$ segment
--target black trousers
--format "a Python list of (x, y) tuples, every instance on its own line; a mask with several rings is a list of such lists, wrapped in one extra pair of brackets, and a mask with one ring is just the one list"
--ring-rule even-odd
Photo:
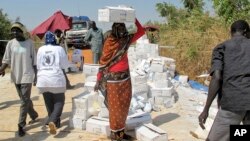
[(20, 98), (21, 102), (19, 117), (19, 121), (18, 125), (21, 127), (23, 127), (27, 124), (26, 123), (27, 114), (29, 114), (30, 118), (33, 119), (37, 118), (38, 114), (34, 109), (33, 106), (33, 104), (30, 98), (31, 94), (31, 92), (32, 84), (30, 83), (26, 83), (28, 84), (15, 84), (16, 89)]
[(43, 93), (43, 96), (45, 103), (48, 114), (48, 119), (46, 123), (47, 125), (50, 122), (54, 122), (59, 129), (60, 125), (60, 119), (63, 109), (65, 101), (65, 95), (64, 93), (60, 93), (56, 94), (48, 92), (44, 92), (46, 93)]

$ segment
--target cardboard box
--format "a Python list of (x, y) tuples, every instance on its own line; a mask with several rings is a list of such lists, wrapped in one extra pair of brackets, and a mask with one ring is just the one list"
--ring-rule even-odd
[(171, 97), (173, 94), (173, 86), (169, 87), (161, 88), (157, 88), (153, 86), (153, 87), (150, 88), (150, 97)]
[(109, 119), (97, 117), (95, 116), (87, 120), (86, 129), (86, 131), (97, 134), (103, 134), (107, 136), (110, 136), (110, 133), (111, 129), (110, 131)]
[(128, 116), (126, 122), (126, 130), (134, 130), (135, 128), (147, 123), (152, 123), (152, 119), (150, 114), (145, 112), (140, 112), (142, 113), (136, 113)]
[(94, 87), (96, 83), (97, 82), (85, 82), (84, 86), (87, 90), (89, 92), (94, 91)]
[(77, 54), (73, 54), (72, 57), (72, 61), (73, 63), (77, 63), (82, 61), (81, 55)]
[(147, 78), (146, 74), (144, 75), (139, 75), (139, 74), (135, 72), (131, 72), (130, 75), (131, 75), (131, 79), (132, 83), (136, 84), (140, 84), (147, 83)]
[(79, 109), (73, 109), (72, 112), (72, 116), (83, 120), (87, 120), (91, 115), (89, 114), (87, 109), (81, 109), (77, 108)]
[(75, 117), (71, 117), (69, 122), (69, 126), (72, 128), (85, 130), (86, 128), (86, 120), (84, 120), (80, 118)]
[(132, 92), (133, 94), (142, 93), (148, 93), (149, 88), (147, 84), (147, 83), (140, 84), (136, 83), (132, 85)]
[(84, 64), (83, 67), (83, 73), (87, 76), (94, 76), (92, 75), (96, 76), (99, 70), (99, 65), (97, 64)]
[(86, 109), (87, 111), (87, 97), (89, 96), (89, 92), (86, 92), (85, 90), (85, 92), (78, 95), (74, 97), (72, 97), (72, 109)]
[(98, 21), (101, 22), (130, 22), (134, 23), (135, 19), (135, 10), (129, 7), (123, 6), (113, 7), (107, 6), (106, 8), (102, 9), (98, 9)]
[(158, 127), (154, 126), (156, 125), (150, 124), (143, 124), (145, 125), (140, 126), (142, 127), (136, 128), (136, 136), (137, 140), (142, 141), (168, 141), (168, 139), (166, 131), (163, 130)]
[(160, 59), (153, 59), (151, 64), (150, 69), (152, 72), (163, 72), (164, 70), (164, 61)]
[(170, 97), (155, 97), (153, 98), (155, 106), (156, 105), (162, 105), (166, 107), (167, 108), (169, 108), (173, 106), (175, 99), (174, 101), (174, 96)]
[(96, 75), (94, 76), (88, 76), (85, 81), (85, 83), (88, 82), (96, 82), (97, 80), (97, 76)]

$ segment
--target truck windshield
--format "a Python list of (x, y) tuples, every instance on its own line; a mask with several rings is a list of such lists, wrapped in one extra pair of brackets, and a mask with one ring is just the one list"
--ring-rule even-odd
[(87, 27), (87, 23), (85, 22), (81, 23), (73, 23), (72, 28), (73, 30), (77, 30), (86, 29)]

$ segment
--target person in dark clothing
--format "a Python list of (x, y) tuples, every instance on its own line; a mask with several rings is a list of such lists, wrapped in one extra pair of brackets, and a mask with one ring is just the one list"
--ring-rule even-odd
[(250, 78), (250, 61), (249, 57), (250, 51), (250, 41), (247, 37), (250, 30), (249, 25), (246, 21), (242, 20), (236, 20), (231, 26), (231, 39), (228, 40), (218, 45), (214, 48), (212, 56), (211, 65), (211, 69), (210, 74), (212, 77), (209, 87), (208, 96), (205, 107), (202, 112), (198, 117), (200, 126), (203, 128), (207, 118), (209, 114), (209, 109), (212, 103), (218, 92), (221, 94), (218, 102), (219, 106), (219, 110), (215, 118), (214, 122), (207, 138), (207, 141), (229, 141), (229, 133), (230, 135), (229, 126), (232, 125), (237, 125), (241, 123), (246, 124), (250, 124), (250, 84), (249, 86)]

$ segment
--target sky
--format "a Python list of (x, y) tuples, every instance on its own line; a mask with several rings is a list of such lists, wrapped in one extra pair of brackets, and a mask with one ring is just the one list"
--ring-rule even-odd
[[(10, 20), (14, 22), (17, 17), (20, 17), (20, 22), (24, 24), (30, 31), (36, 27), (48, 18), (53, 15), (56, 11), (61, 10), (65, 15), (72, 16), (80, 16), (78, 15), (88, 16), (92, 20), (96, 21), (97, 26), (105, 29), (110, 27), (105, 23), (101, 23), (97, 21), (98, 13), (98, 9), (103, 8), (106, 6), (114, 6), (123, 5), (130, 6), (136, 10), (136, 16), (142, 24), (148, 21), (156, 21), (163, 22), (167, 19), (162, 18), (156, 10), (156, 4), (166, 2), (174, 5), (178, 7), (183, 7), (181, 0), (0, 0), (0, 9), (2, 9), (4, 13), (7, 13)], [(204, 8), (211, 9), (211, 4), (207, 4), (209, 5)]]

